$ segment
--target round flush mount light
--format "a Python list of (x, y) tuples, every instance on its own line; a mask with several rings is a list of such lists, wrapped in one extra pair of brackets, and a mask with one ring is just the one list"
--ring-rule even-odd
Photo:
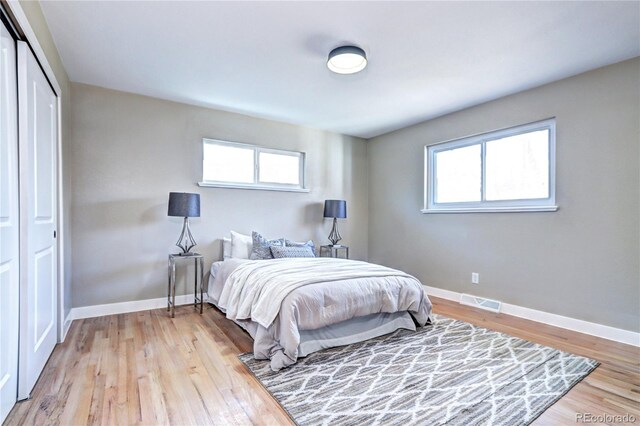
[(365, 51), (359, 47), (353, 46), (342, 46), (334, 49), (329, 53), (327, 64), (328, 68), (332, 71), (339, 74), (353, 74), (363, 70), (367, 65), (367, 60)]

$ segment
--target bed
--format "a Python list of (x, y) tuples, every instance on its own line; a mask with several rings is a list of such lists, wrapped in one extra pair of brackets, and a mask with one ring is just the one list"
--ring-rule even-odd
[(272, 370), (276, 371), (294, 364), (298, 358), (323, 349), (359, 342), (390, 333), (400, 328), (413, 330), (428, 323), (432, 306), (420, 282), (404, 272), (365, 262), (330, 258), (285, 258), (265, 260), (253, 260), (228, 256), (226, 250), (223, 261), (214, 262), (211, 266), (208, 289), (208, 300), (248, 333), (254, 339), (254, 355), (256, 359), (269, 359)]

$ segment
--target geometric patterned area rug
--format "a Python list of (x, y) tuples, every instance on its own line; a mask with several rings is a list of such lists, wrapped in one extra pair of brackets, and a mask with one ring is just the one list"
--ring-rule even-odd
[(547, 347), (461, 321), (433, 315), (433, 324), (420, 328), (415, 332), (404, 330), (356, 344), (320, 351), (298, 360), (297, 364), (277, 372), (272, 372), (268, 361), (254, 359), (251, 353), (238, 356), (253, 374), (299, 425), (528, 425), (599, 365), (596, 361)]

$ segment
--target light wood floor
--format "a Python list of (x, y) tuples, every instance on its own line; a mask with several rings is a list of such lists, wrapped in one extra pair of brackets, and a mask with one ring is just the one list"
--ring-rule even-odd
[[(268, 425), (292, 424), (287, 415), (236, 358), (237, 354), (251, 351), (251, 339), (213, 307), (207, 308), (202, 316), (195, 313), (191, 306), (177, 307), (175, 319), (170, 319), (164, 309), (74, 321), (65, 343), (57, 346), (34, 390), (32, 399), (16, 404), (5, 424), (56, 424), (67, 425), (100, 424), (213, 424), (226, 425), (243, 424)], [(602, 364), (538, 419), (536, 425), (575, 424), (575, 414), (579, 412), (618, 414), (632, 414), (640, 423), (640, 349), (633, 347), (509, 316), (490, 313), (432, 297), (435, 312), (569, 352), (597, 359)]]

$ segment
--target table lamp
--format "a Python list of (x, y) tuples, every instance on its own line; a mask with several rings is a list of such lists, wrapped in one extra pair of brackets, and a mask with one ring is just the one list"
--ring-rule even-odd
[(191, 254), (191, 249), (196, 246), (196, 242), (191, 234), (189, 220), (190, 217), (200, 217), (200, 195), (193, 193), (186, 193), (170, 192), (169, 197), (168, 212), (168, 216), (183, 217), (184, 219), (182, 231), (176, 244), (182, 251), (181, 255), (187, 255)]
[(336, 246), (341, 239), (341, 237), (338, 231), (337, 218), (347, 218), (346, 207), (346, 200), (325, 200), (324, 207), (324, 218), (333, 218), (333, 225), (329, 238), (332, 246)]

